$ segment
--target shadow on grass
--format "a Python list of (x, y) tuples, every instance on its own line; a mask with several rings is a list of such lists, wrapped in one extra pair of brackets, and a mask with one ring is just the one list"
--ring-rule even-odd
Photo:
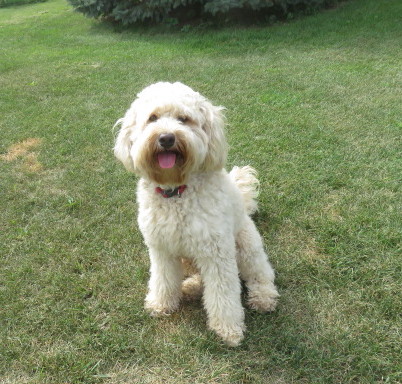
[(0, 0), (0, 8), (11, 7), (37, 3), (45, 2), (48, 0)]
[[(392, 12), (391, 6), (371, 0), (366, 2), (360, 1), (353, 1), (341, 3), (337, 8), (328, 9), (316, 14), (298, 18), (288, 22), (283, 22), (265, 25), (253, 25), (249, 26), (241, 25), (231, 26), (206, 24), (201, 26), (180, 31), (173, 26), (165, 25), (142, 27), (123, 28), (113, 23), (99, 21), (93, 23), (91, 29), (93, 34), (114, 34), (119, 35), (121, 40), (126, 41), (138, 40), (158, 44), (174, 52), (181, 51), (190, 54), (200, 52), (207, 54), (236, 56), (237, 55), (265, 53), (267, 50), (277, 48), (302, 50), (316, 48), (323, 49), (337, 46), (370, 51), (375, 44), (378, 48), (387, 40), (398, 42), (400, 30), (398, 22), (398, 12)], [(289, 28), (282, 28), (285, 24)]]

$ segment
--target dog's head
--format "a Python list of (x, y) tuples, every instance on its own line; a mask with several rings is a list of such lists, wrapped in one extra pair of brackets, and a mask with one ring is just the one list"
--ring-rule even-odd
[(124, 117), (116, 123), (121, 124), (121, 128), (117, 136), (114, 151), (115, 155), (125, 166), (128, 170), (162, 185), (177, 185), (185, 183), (189, 175), (193, 173), (218, 170), (223, 168), (226, 160), (227, 146), (223, 128), (224, 120), (222, 113), (223, 108), (214, 106), (204, 97), (187, 86), (177, 82), (173, 83), (160, 82), (152, 85), (141, 91), (126, 113)]

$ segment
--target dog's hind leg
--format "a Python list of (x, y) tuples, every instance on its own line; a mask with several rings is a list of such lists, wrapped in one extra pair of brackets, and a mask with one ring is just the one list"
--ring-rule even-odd
[(187, 301), (196, 300), (201, 298), (203, 293), (203, 286), (200, 274), (198, 273), (188, 277), (184, 280), (182, 284), (182, 288), (183, 300)]
[(203, 286), (200, 274), (198, 270), (194, 261), (190, 259), (186, 258), (182, 258), (182, 265), (185, 279), (182, 283), (182, 287), (181, 288), (183, 296), (183, 300), (188, 301), (199, 299), (202, 297), (203, 291)]
[(241, 278), (244, 280), (248, 289), (248, 298), (247, 303), (253, 309), (263, 312), (273, 311), (275, 309), (279, 295), (274, 284), (274, 271), (264, 250), (262, 240), (251, 218), (247, 216), (243, 227), (236, 236), (237, 256), (237, 260)]
[(151, 266), (150, 271), (149, 290), (145, 302), (145, 308), (149, 311), (152, 316), (168, 315), (178, 309), (181, 297), (181, 285), (183, 278), (183, 272), (181, 262), (179, 258), (168, 255), (154, 249), (150, 249), (150, 256)]

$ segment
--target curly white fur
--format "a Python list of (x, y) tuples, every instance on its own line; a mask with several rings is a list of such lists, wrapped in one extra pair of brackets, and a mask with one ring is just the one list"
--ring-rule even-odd
[[(222, 107), (213, 106), (206, 98), (181, 83), (156, 83), (144, 89), (128, 110), (123, 118), (118, 121), (122, 126), (116, 139), (115, 154), (128, 170), (137, 173), (141, 178), (138, 184), (137, 198), (139, 205), (138, 224), (148, 247), (151, 262), (149, 288), (145, 303), (146, 309), (153, 315), (169, 314), (177, 309), (183, 296), (192, 297), (203, 295), (203, 300), (208, 316), (208, 325), (230, 346), (237, 346), (242, 339), (245, 328), (239, 275), (245, 282), (248, 289), (248, 303), (250, 307), (262, 311), (274, 310), (278, 295), (274, 282), (274, 272), (264, 251), (262, 240), (250, 216), (257, 208), (256, 200), (258, 183), (255, 170), (251, 167), (235, 168), (228, 174), (224, 168), (227, 152)], [(182, 195), (165, 198), (155, 188), (173, 189), (184, 183), (187, 187)], [(195, 267), (191, 275), (184, 280), (185, 269), (191, 264)], [(162, 137), (167, 137), (174, 143), (165, 143)]]

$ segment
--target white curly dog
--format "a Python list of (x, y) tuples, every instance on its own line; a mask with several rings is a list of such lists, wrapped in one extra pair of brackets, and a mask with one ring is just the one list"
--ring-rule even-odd
[(236, 167), (228, 174), (224, 168), (227, 154), (222, 107), (213, 106), (207, 99), (187, 86), (180, 83), (159, 82), (142, 90), (122, 119), (117, 122), (121, 127), (116, 139), (114, 151), (116, 156), (128, 170), (140, 176), (137, 194), (139, 208), (138, 223), (149, 251), (151, 265), (149, 287), (144, 306), (154, 316), (165, 315), (177, 310), (183, 297), (203, 296), (203, 301), (208, 317), (208, 325), (230, 346), (237, 346), (243, 338), (244, 326), (244, 311), (241, 301), (241, 277), (248, 288), (248, 306), (262, 312), (275, 310), (278, 293), (274, 284), (274, 272), (269, 262), (260, 236), (250, 216), (257, 208), (256, 200), (258, 183), (253, 168), (247, 166), (240, 168)]

